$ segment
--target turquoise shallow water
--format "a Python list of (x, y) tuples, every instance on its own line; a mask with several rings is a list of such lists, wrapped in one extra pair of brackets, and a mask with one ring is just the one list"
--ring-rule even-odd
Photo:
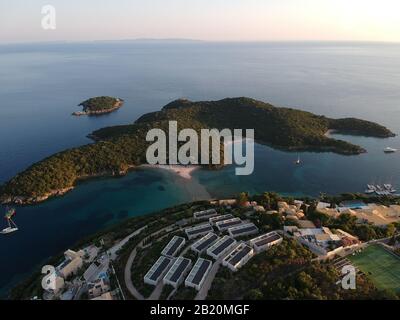
[[(0, 46), (0, 182), (5, 181), (30, 164), (60, 150), (91, 142), (85, 136), (95, 129), (110, 125), (130, 123), (144, 113), (157, 110), (173, 99), (185, 97), (195, 100), (206, 100), (237, 96), (249, 96), (279, 105), (291, 106), (334, 117), (354, 116), (383, 123), (396, 133), (400, 133), (400, 45), (320, 43), (180, 43), (162, 42), (158, 43), (122, 42), (98, 43), (17, 45)], [(399, 154), (386, 155), (381, 151), (388, 146), (400, 148), (400, 138), (382, 139), (338, 136), (364, 146), (369, 152), (363, 155), (348, 157), (327, 153), (300, 153), (303, 162), (299, 167), (292, 164), (298, 155), (256, 145), (255, 173), (250, 176), (235, 176), (233, 166), (219, 171), (196, 171), (191, 183), (162, 170), (141, 170), (133, 172), (121, 179), (98, 179), (80, 184), (75, 190), (63, 197), (35, 206), (18, 208), (16, 221), (22, 230), (9, 237), (0, 237), (0, 293), (4, 294), (9, 287), (29, 273), (49, 256), (66, 249), (80, 238), (127, 217), (149, 213), (208, 194), (213, 197), (231, 196), (239, 191), (260, 192), (271, 190), (286, 194), (303, 195), (317, 195), (321, 192), (336, 193), (347, 191), (362, 191), (368, 182), (390, 182), (400, 188)], [(124, 98), (126, 102), (123, 108), (112, 114), (95, 118), (69, 116), (79, 102), (94, 95), (110, 95)]]

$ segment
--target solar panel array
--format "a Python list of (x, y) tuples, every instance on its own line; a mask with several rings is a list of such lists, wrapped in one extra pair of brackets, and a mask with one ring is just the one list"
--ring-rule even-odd
[(231, 227), (236, 226), (242, 224), (242, 220), (239, 218), (233, 218), (231, 219), (220, 221), (216, 223), (216, 227), (217, 227), (219, 231), (224, 231)]
[(243, 224), (239, 226), (233, 227), (228, 229), (229, 234), (234, 237), (236, 236), (240, 236), (254, 233), (258, 232), (258, 228), (252, 223), (246, 223), (248, 224)]
[(199, 286), (204, 280), (207, 275), (209, 270), (210, 270), (212, 263), (210, 260), (199, 258), (189, 274), (185, 282), (190, 285)]
[(154, 264), (146, 274), (144, 278), (146, 283), (146, 279), (150, 280), (152, 282), (158, 282), (158, 281), (163, 273), (165, 272), (172, 260), (173, 259), (163, 256), (161, 256)]
[(174, 256), (179, 248), (185, 243), (185, 239), (181, 237), (175, 236), (174, 236), (164, 249), (163, 248), (162, 254), (168, 256)]
[(219, 237), (213, 233), (209, 233), (203, 237), (199, 240), (192, 246), (193, 250), (198, 251), (196, 252), (201, 252), (206, 249), (219, 239)]
[(185, 272), (189, 267), (191, 263), (191, 260), (186, 258), (180, 257), (178, 258), (177, 258), (172, 266), (164, 278), (164, 283), (168, 283), (170, 282), (174, 284), (178, 284), (183, 278), (185, 274)]
[(224, 236), (224, 237), (212, 245), (207, 251), (207, 253), (215, 258), (216, 258), (228, 248), (234, 244), (235, 242), (236, 244), (236, 240), (228, 236)]

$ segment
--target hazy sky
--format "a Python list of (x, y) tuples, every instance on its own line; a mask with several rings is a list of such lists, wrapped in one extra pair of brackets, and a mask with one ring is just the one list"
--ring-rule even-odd
[[(349, 40), (372, 41), (391, 41), (400, 42), (400, 0), (46, 0), (0, 0), (0, 42), (24, 42), (56, 40), (86, 40), (152, 38), (184, 38), (210, 40), (244, 41), (275, 40)], [(42, 30), (41, 25), (41, 7), (48, 4), (52, 5), (56, 8), (57, 30)]]

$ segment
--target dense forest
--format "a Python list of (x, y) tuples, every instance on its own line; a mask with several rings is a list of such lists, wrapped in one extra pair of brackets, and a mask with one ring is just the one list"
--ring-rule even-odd
[[(288, 150), (304, 150), (327, 151), (350, 155), (366, 152), (363, 148), (344, 141), (333, 139), (324, 134), (331, 128), (340, 132), (351, 132), (376, 137), (388, 137), (394, 135), (391, 131), (376, 123), (355, 119), (331, 119), (303, 111), (287, 108), (278, 108), (266, 103), (248, 98), (229, 98), (218, 101), (194, 102), (187, 100), (177, 100), (165, 106), (161, 111), (145, 114), (132, 125), (109, 127), (93, 132), (90, 136), (98, 142), (61, 152), (47, 158), (31, 166), (0, 187), (0, 201), (7, 202), (32, 203), (45, 200), (50, 196), (63, 193), (80, 179), (95, 176), (125, 174), (129, 168), (146, 163), (145, 154), (149, 144), (145, 138), (148, 131), (153, 128), (160, 128), (167, 132), (169, 121), (174, 120), (178, 122), (178, 129), (191, 128), (197, 131), (203, 128), (255, 129), (255, 140), (261, 143)], [(101, 97), (82, 102), (85, 108), (98, 108), (101, 103), (97, 102), (110, 99)]]

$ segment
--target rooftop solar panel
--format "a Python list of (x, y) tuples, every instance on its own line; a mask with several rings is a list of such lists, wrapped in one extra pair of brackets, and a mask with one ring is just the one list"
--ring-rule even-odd
[(159, 277), (165, 270), (171, 261), (172, 260), (168, 258), (164, 258), (160, 264), (154, 272), (150, 277), (150, 279), (154, 281), (158, 279)]
[(212, 252), (214, 255), (218, 255), (233, 243), (235, 242), (235, 240), (231, 238), (227, 238), (224, 242), (212, 251)]
[(254, 243), (258, 246), (262, 246), (269, 243), (277, 240), (280, 239), (280, 236), (276, 234), (272, 235), (266, 238), (260, 240)]
[(218, 227), (221, 228), (225, 228), (230, 227), (236, 225), (242, 224), (242, 221), (240, 220), (236, 220), (238, 221), (233, 221), (222, 224), (219, 224)]
[(193, 284), (198, 285), (201, 281), (205, 273), (209, 266), (210, 266), (211, 262), (207, 260), (203, 260), (197, 272), (192, 281)]
[(204, 241), (199, 245), (195, 248), (199, 251), (202, 251), (203, 250), (213, 243), (218, 237), (218, 236), (214, 234), (205, 241)]
[(176, 270), (175, 271), (172, 276), (171, 275), (170, 281), (175, 282), (179, 279), (184, 271), (190, 263), (190, 260), (188, 259), (183, 259)]
[(227, 214), (225, 215), (219, 216), (212, 218), (210, 218), (210, 222), (215, 223), (220, 221), (227, 220), (233, 218), (233, 215), (231, 214)]
[(177, 239), (169, 249), (167, 253), (166, 254), (166, 255), (170, 255), (174, 254), (177, 249), (182, 243), (184, 240), (185, 239), (178, 237), (180, 238), (175, 238)]
[(238, 234), (245, 233), (250, 231), (257, 230), (257, 227), (255, 226), (250, 226), (248, 227), (235, 230), (232, 230), (233, 235), (234, 234)]
[(213, 230), (211, 226), (205, 226), (204, 228), (200, 228), (195, 230), (188, 231), (187, 233), (191, 235), (200, 233), (208, 231), (212, 231)]
[(249, 246), (245, 246), (238, 252), (229, 260), (229, 263), (235, 266), (238, 262), (240, 262), (242, 258), (246, 256), (246, 255), (250, 253), (251, 249)]

